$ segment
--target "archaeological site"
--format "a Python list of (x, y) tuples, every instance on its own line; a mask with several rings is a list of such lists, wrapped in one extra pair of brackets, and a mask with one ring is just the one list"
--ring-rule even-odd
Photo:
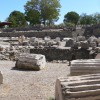
[[(14, 28), (2, 29), (1, 27), (0, 40), (0, 94), (0, 100), (91, 100), (99, 100), (100, 98), (100, 83), (99, 85), (100, 79), (100, 40), (99, 36), (94, 33), (92, 33), (88, 38), (88, 34), (90, 35), (89, 31), (91, 31), (91, 29), (86, 28), (74, 29), (76, 30), (70, 29), (70, 30), (66, 28), (66, 30), (62, 28), (42, 28), (42, 30), (34, 30), (34, 26), (33, 28)], [(92, 30), (97, 30), (96, 29), (95, 26)], [(88, 33), (87, 34), (87, 29), (88, 29)]]
[(1, 0), (0, 11), (0, 100), (100, 100), (100, 12), (100, 0)]

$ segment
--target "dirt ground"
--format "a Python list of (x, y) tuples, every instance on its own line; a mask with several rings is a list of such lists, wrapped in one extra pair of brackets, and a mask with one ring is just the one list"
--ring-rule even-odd
[(39, 71), (29, 71), (14, 69), (15, 63), (16, 62), (10, 61), (0, 61), (0, 70), (3, 74), (3, 84), (0, 85), (0, 100), (50, 100), (50, 98), (54, 98), (55, 96), (55, 83), (57, 78), (60, 77), (67, 77), (67, 76), (69, 73), (69, 68), (67, 63), (47, 63), (46, 68)]

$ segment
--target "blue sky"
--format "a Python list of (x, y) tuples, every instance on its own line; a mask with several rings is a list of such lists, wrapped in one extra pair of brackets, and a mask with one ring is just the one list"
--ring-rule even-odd
[[(62, 6), (60, 10), (60, 14), (59, 19), (56, 23), (57, 24), (62, 23), (64, 18), (64, 15), (71, 11), (74, 11), (78, 13), (79, 14), (85, 13), (88, 14), (92, 14), (97, 12), (100, 13), (100, 0), (60, 0), (61, 6)], [(0, 21), (2, 21), (2, 22), (6, 20), (6, 19), (12, 11), (16, 10), (20, 11), (24, 13), (24, 6), (28, 0), (1, 0), (0, 5)]]

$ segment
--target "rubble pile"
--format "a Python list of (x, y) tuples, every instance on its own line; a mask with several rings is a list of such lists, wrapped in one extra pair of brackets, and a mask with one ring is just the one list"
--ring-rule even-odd
[[(72, 38), (65, 37), (62, 39), (59, 37), (55, 37), (57, 38), (53, 39), (49, 36), (45, 36), (44, 38), (30, 37), (31, 38), (27, 37), (23, 36), (25, 35), (21, 35), (18, 37), (12, 37), (0, 38), (0, 54), (1, 58), (0, 59), (3, 60), (16, 60), (17, 58), (17, 54), (24, 53), (34, 53), (39, 54), (39, 53), (44, 55), (44, 53), (47, 59), (56, 60), (73, 60), (73, 55), (74, 57), (74, 59), (90, 59), (88, 58), (94, 59), (97, 53), (100, 51), (98, 45), (99, 47), (99, 39), (97, 42), (97, 38), (96, 38), (93, 36), (87, 40), (86, 40), (84, 36), (78, 36), (76, 40), (76, 41)], [(42, 50), (40, 49), (42, 49), (47, 52), (47, 54), (43, 52), (41, 52)], [(52, 55), (54, 56), (58, 56), (56, 57), (52, 57)], [(70, 58), (69, 56), (68, 52), (69, 54), (70, 52)], [(98, 48), (98, 51), (95, 49)], [(56, 52), (58, 53), (53, 52), (55, 51), (56, 50)], [(54, 50), (52, 49), (56, 49), (55, 50)], [(57, 52), (60, 51), (59, 53)], [(92, 53), (90, 52), (93, 51)], [(66, 50), (66, 54), (65, 52)], [(37, 49), (39, 50), (36, 50)]]

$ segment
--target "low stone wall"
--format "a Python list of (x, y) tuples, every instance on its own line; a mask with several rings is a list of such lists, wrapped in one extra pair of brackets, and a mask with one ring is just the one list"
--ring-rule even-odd
[(96, 24), (98, 25), (94, 25), (90, 27), (86, 27), (85, 29), (84, 36), (89, 37), (93, 35), (97, 37), (100, 37), (100, 24)]
[(57, 60), (61, 60), (70, 59), (70, 53), (68, 52), (71, 52), (67, 49), (68, 50), (64, 49), (52, 49), (48, 48), (46, 49), (30, 49), (30, 53), (42, 54), (46, 56), (46, 58), (48, 61)]
[(65, 37), (72, 37), (72, 33), (70, 32), (65, 31), (57, 32), (45, 32), (39, 31), (41, 32), (12, 32), (4, 33), (0, 33), (0, 37), (18, 37), (22, 35), (24, 35), (26, 37), (31, 37), (44, 38), (45, 36), (49, 36), (53, 39), (57, 38), (55, 37), (60, 37), (62, 39)]
[(89, 52), (91, 51), (84, 49), (73, 50), (69, 49), (63, 49), (49, 48), (45, 48), (43, 49), (30, 49), (30, 53), (42, 54), (45, 55), (45, 56), (48, 61), (57, 60), (69, 60), (67, 61), (78, 59), (89, 59)]

